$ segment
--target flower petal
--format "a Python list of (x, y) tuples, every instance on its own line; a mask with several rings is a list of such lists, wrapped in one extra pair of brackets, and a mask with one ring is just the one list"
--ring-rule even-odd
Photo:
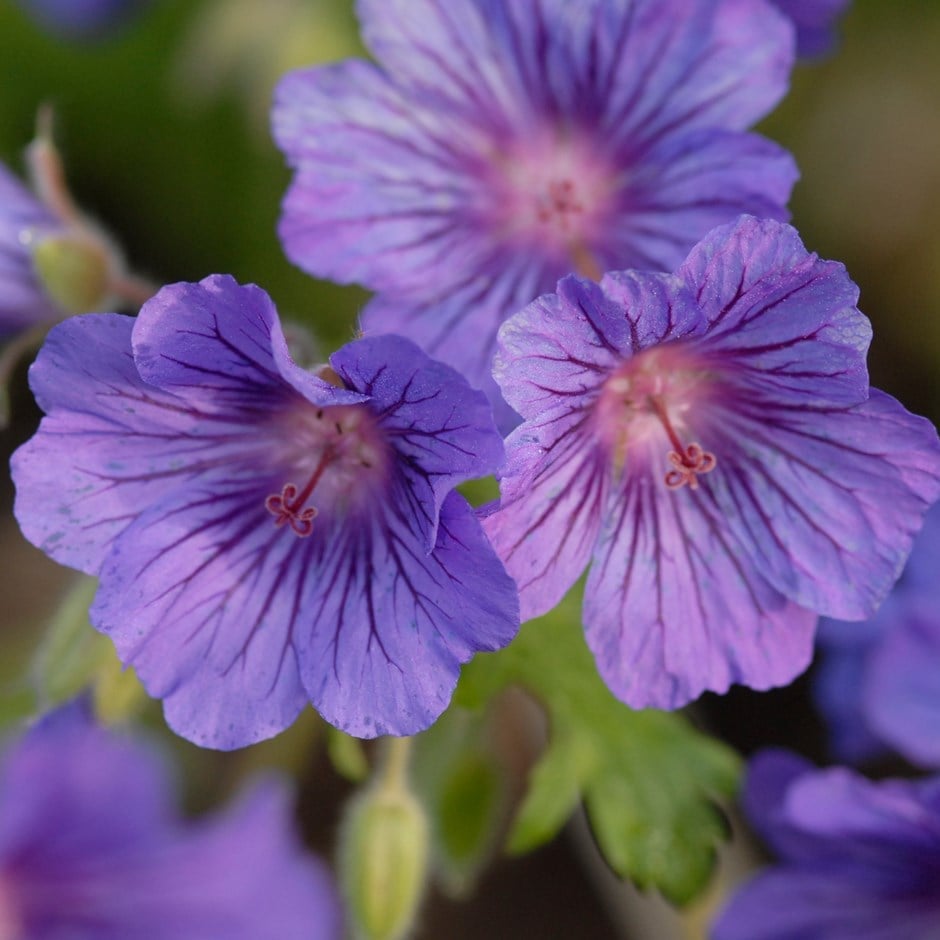
[(141, 511), (168, 490), (219, 466), (229, 466), (234, 474), (245, 454), (259, 449), (251, 425), (216, 414), (210, 414), (171, 393), (159, 390), (139, 379), (131, 353), (132, 317), (111, 314), (73, 317), (53, 329), (30, 372), (31, 387), (41, 407), (47, 412), (36, 435), (13, 455), (12, 471), (17, 490), (15, 514), (26, 537), (59, 562), (96, 576), (110, 543)]
[(760, 690), (789, 682), (805, 668), (811, 659), (816, 614), (792, 604), (767, 583), (727, 529), (727, 521), (714, 514), (698, 499), (701, 489), (669, 491), (646, 470), (657, 457), (635, 448), (631, 457), (638, 466), (624, 468), (622, 491), (612, 494), (586, 587), (584, 614), (587, 641), (596, 658), (599, 671), (615, 695), (633, 707), (677, 708), (707, 690), (725, 692), (734, 681)]
[(118, 538), (102, 566), (100, 587), (90, 613), (93, 625), (111, 637), (123, 662), (133, 666), (150, 695), (163, 699), (167, 722), (176, 732), (202, 746), (226, 749), (244, 746), (280, 732), (294, 720), (308, 701), (298, 674), (294, 637), (307, 617), (297, 600), (304, 587), (312, 540), (299, 541), (292, 533), (276, 528), (264, 509), (265, 494), (256, 480), (239, 485), (218, 474), (212, 479), (194, 482), (165, 494)]
[(315, 614), (297, 639), (304, 681), (314, 705), (327, 720), (353, 736), (372, 737), (383, 734), (410, 735), (427, 728), (448, 706), (461, 664), (477, 652), (505, 647), (519, 629), (515, 586), (487, 542), (470, 507), (454, 492), (443, 502), (436, 548), (427, 555), (422, 532), (415, 531), (408, 512), (393, 513), (392, 501), (386, 523), (348, 533), (323, 561), (306, 608)]
[(292, 362), (275, 308), (268, 294), (254, 285), (240, 285), (229, 275), (213, 275), (196, 284), (182, 283), (166, 286), (143, 306), (133, 330), (134, 359), (141, 379), (160, 388), (186, 392), (188, 401), (198, 400), (210, 409), (236, 409), (244, 416), (265, 415), (283, 404), (294, 391), (318, 405), (353, 404), (364, 398), (338, 389)]
[(363, 338), (344, 347), (330, 358), (331, 364), (348, 387), (372, 399), (384, 437), (394, 449), (397, 461), (409, 481), (409, 489), (418, 502), (418, 512), (427, 535), (426, 551), (434, 549), (439, 511), (444, 498), (457, 484), (494, 472), (504, 456), (502, 440), (494, 425), (491, 407), (484, 394), (471, 388), (463, 377), (445, 364), (432, 360), (406, 338), (389, 336)]
[(940, 443), (931, 422), (909, 414), (894, 399), (874, 389), (868, 401), (848, 409), (815, 409), (785, 402), (782, 407), (738, 395), (732, 406), (721, 409), (699, 433), (706, 446), (715, 452), (719, 465), (699, 490), (767, 581), (796, 603), (832, 617), (861, 620), (871, 615), (899, 576), (927, 508), (940, 494)]
[(780, 222), (743, 217), (736, 222), (713, 230), (695, 247), (679, 270), (712, 326), (702, 346), (728, 358), (730, 367), (748, 369), (751, 381), (765, 383), (769, 393), (777, 395), (799, 394), (802, 407), (815, 401), (852, 405), (865, 399), (869, 383), (865, 358), (871, 337), (870, 323), (856, 308), (858, 290), (840, 263), (823, 261), (805, 249), (795, 229)]

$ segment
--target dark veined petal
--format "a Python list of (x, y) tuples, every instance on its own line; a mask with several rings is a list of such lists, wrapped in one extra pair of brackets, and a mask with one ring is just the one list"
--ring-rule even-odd
[(581, 574), (590, 559), (605, 508), (610, 474), (608, 456), (583, 430), (590, 419), (589, 412), (580, 411), (542, 428), (530, 422), (514, 432), (507, 441), (513, 459), (500, 479), (501, 503), (482, 523), (496, 551), (519, 587), (522, 620), (541, 615), (555, 606)]
[(131, 354), (132, 318), (110, 314), (73, 317), (53, 329), (30, 372), (31, 386), (39, 404), (47, 413), (36, 435), (13, 455), (12, 471), (17, 490), (14, 512), (26, 537), (58, 562), (96, 575), (113, 539), (162, 494), (220, 466), (236, 471), (245, 454), (259, 446), (253, 442), (252, 427), (232, 416), (210, 413), (172, 393), (155, 388), (140, 379)]
[(220, 472), (211, 479), (176, 488), (161, 498), (118, 538), (101, 568), (101, 584), (90, 613), (93, 624), (111, 637), (123, 662), (133, 666), (150, 695), (163, 699), (167, 722), (176, 732), (200, 745), (222, 749), (240, 747), (276, 734), (293, 722), (308, 700), (298, 674), (295, 634), (310, 616), (299, 604), (306, 579), (312, 540), (299, 540), (289, 531), (276, 527), (264, 507), (263, 481), (231, 482)]
[(461, 665), (475, 653), (505, 647), (518, 630), (518, 610), (515, 586), (490, 547), (471, 508), (454, 492), (443, 501), (435, 549), (428, 555), (422, 533), (402, 500), (390, 504), (383, 520), (344, 530), (330, 552), (318, 562), (318, 574), (304, 607), (309, 615), (296, 639), (304, 683), (316, 708), (330, 722), (355, 737), (372, 737), (383, 734), (410, 735), (427, 728), (448, 706)]
[(606, 269), (617, 269), (629, 266), (649, 270), (673, 271), (685, 260), (689, 247), (688, 232), (705, 233), (741, 213), (781, 220), (789, 218), (785, 205), (799, 174), (791, 154), (761, 136), (708, 128), (670, 136), (652, 148), (636, 166), (618, 197), (620, 207), (619, 220), (596, 250)]
[(471, 388), (463, 377), (446, 365), (431, 359), (409, 340), (392, 336), (366, 337), (344, 347), (332, 356), (330, 362), (347, 387), (370, 399), (384, 438), (394, 451), (396, 462), (408, 479), (410, 495), (418, 502), (415, 523), (426, 532), (426, 551), (432, 551), (436, 542), (438, 516), (443, 499), (459, 483), (492, 473), (503, 460), (503, 443), (493, 423), (492, 409), (484, 394)]
[(690, 2), (686, 0), (583, 0), (576, 5), (561, 0), (527, 0), (507, 5), (499, 0), (468, 0), (459, 4), (436, 0), (360, 0), (358, 7), (366, 42), (380, 61), (403, 84), (479, 121), (490, 115), (495, 125), (501, 116), (523, 127), (539, 114), (562, 115), (572, 120), (603, 120), (633, 137), (667, 134), (671, 126), (722, 123), (743, 128), (765, 114), (785, 93), (792, 56), (792, 35), (785, 21), (764, 5), (743, 0)]
[(858, 290), (840, 263), (823, 261), (805, 249), (795, 229), (778, 221), (745, 217), (714, 230), (697, 245), (677, 272), (686, 282), (711, 325), (702, 346), (727, 360), (728, 368), (748, 370), (748, 380), (766, 385), (768, 394), (803, 407), (814, 403), (855, 404), (867, 396), (868, 376), (865, 358), (871, 338), (870, 322), (857, 309)]
[(616, 695), (633, 707), (678, 708), (706, 690), (725, 692), (733, 682), (763, 689), (789, 682), (810, 663), (816, 614), (792, 604), (761, 577), (721, 517), (707, 511), (697, 499), (702, 489), (668, 491), (656, 474), (648, 470), (661, 456), (635, 448), (624, 470), (620, 489), (612, 493), (588, 578), (584, 607), (586, 636), (604, 680)]
[(719, 468), (702, 487), (701, 494), (767, 581), (796, 603), (841, 619), (863, 619), (871, 615), (899, 576), (927, 508), (940, 496), (940, 443), (931, 422), (908, 413), (897, 401), (874, 389), (868, 401), (848, 409), (781, 407), (761, 401), (748, 401), (746, 391), (737, 397), (732, 407), (723, 407), (699, 433), (718, 457)]
[(364, 396), (340, 390), (296, 365), (291, 359), (274, 304), (266, 292), (254, 285), (240, 285), (229, 275), (213, 275), (198, 283), (182, 283), (166, 286), (143, 306), (132, 331), (134, 360), (141, 379), (157, 387), (185, 392), (188, 401), (198, 400), (210, 410), (237, 410), (243, 421), (267, 415), (295, 391), (313, 403), (321, 405), (353, 404), (364, 400)]

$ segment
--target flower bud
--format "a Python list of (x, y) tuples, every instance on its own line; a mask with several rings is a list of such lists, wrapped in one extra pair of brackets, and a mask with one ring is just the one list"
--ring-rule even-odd
[(110, 276), (109, 258), (103, 246), (90, 238), (79, 234), (61, 234), (40, 239), (32, 248), (32, 259), (35, 272), (45, 291), (63, 311), (74, 314), (100, 310), (105, 306)]
[(413, 924), (427, 876), (429, 844), (428, 823), (423, 809), (411, 794), (403, 789), (373, 789), (367, 791), (351, 804), (344, 821), (341, 843), (343, 884), (358, 936), (366, 940), (397, 940), (407, 935)]

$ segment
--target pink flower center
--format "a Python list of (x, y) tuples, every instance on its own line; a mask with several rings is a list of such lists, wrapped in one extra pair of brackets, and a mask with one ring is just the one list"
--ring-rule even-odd
[(300, 538), (309, 537), (314, 532), (314, 520), (323, 509), (340, 510), (383, 483), (388, 460), (387, 446), (374, 418), (364, 405), (316, 407), (306, 406), (288, 417), (290, 438), (286, 450), (277, 455), (278, 466), (286, 464), (296, 467), (298, 479), (307, 478), (302, 485), (293, 480), (285, 481), (279, 492), (269, 494), (264, 501), (265, 508), (273, 516), (275, 527), (287, 526)]
[(627, 360), (604, 384), (597, 408), (598, 427), (602, 438), (611, 450), (616, 468), (622, 471), (631, 449), (663, 446), (663, 436), (671, 448), (666, 451), (666, 461), (671, 468), (664, 473), (663, 482), (670, 490), (687, 486), (694, 491), (699, 485), (699, 476), (711, 472), (717, 466), (717, 458), (697, 441), (683, 441), (690, 410), (709, 396), (709, 370), (678, 343), (646, 350)]
[(602, 272), (593, 248), (602, 236), (614, 186), (614, 175), (606, 164), (581, 143), (552, 132), (527, 139), (524, 146), (515, 145), (490, 157), (486, 216), (504, 238), (538, 250), (584, 275), (598, 280)]

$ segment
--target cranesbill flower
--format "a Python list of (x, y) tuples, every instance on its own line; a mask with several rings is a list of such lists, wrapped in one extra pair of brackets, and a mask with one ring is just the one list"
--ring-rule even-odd
[(715, 940), (933, 940), (940, 922), (940, 776), (920, 781), (894, 780), (872, 782), (842, 767), (819, 771), (795, 755), (780, 750), (759, 753), (750, 765), (744, 802), (749, 818), (781, 860), (741, 888), (723, 911), (710, 936)]
[(834, 753), (841, 760), (860, 761), (892, 748), (917, 765), (940, 768), (940, 613), (937, 602), (937, 572), (940, 567), (940, 505), (929, 512), (901, 579), (874, 617), (862, 624), (822, 619), (817, 645), (821, 653), (815, 688), (817, 700), (829, 726)]
[(132, 664), (150, 694), (163, 699), (167, 721), (178, 733), (206, 747), (233, 748), (278, 733), (311, 701), (327, 720), (354, 735), (411, 734), (428, 726), (448, 704), (460, 666), (476, 652), (508, 644), (518, 627), (516, 591), (455, 484), (492, 471), (504, 453), (487, 400), (447, 366), (432, 361), (407, 340), (392, 336), (360, 339), (334, 354), (324, 380), (291, 362), (273, 304), (262, 290), (215, 275), (197, 284), (172, 284), (145, 304), (137, 320), (113, 314), (72, 318), (53, 330), (31, 371), (31, 387), (47, 415), (35, 437), (13, 457), (17, 517), (27, 537), (56, 560), (101, 578), (91, 622), (113, 638), (122, 661)]
[(518, 583), (524, 620), (550, 610), (590, 563), (583, 608), (587, 640), (612, 691), (633, 706), (677, 707), (707, 689), (724, 692), (733, 681), (761, 689), (789, 681), (808, 664), (817, 612), (855, 620), (869, 616), (895, 582), (927, 506), (940, 494), (940, 443), (932, 426), (868, 384), (865, 356), (871, 333), (868, 321), (856, 308), (857, 290), (840, 264), (817, 260), (786, 224), (747, 217), (711, 232), (691, 253), (675, 275), (629, 272), (607, 274), (599, 285), (571, 275), (503, 326), (494, 374), (508, 402), (526, 419), (508, 438), (500, 505), (484, 522), (494, 545)]
[(81, 704), (74, 704), (45, 717), (8, 748), (0, 763), (0, 936), (14, 940), (123, 940), (133, 937), (143, 940), (261, 940), (339, 940), (342, 928), (339, 904), (329, 873), (320, 862), (302, 852), (291, 831), (290, 810), (284, 789), (274, 780), (261, 781), (233, 807), (211, 819), (185, 823), (173, 807), (164, 768), (149, 748), (96, 727)]
[(291, 73), (278, 86), (273, 113), (274, 135), (297, 174), (283, 204), (280, 234), (289, 258), (309, 273), (342, 282), (358, 282), (378, 293), (362, 314), (365, 330), (402, 333), (497, 396), (489, 373), (499, 323), (573, 270), (597, 279), (605, 269), (672, 270), (706, 231), (745, 212), (782, 219), (796, 172), (791, 158), (775, 144), (744, 130), (771, 109), (786, 91), (793, 52), (792, 24), (760, 0), (358, 0), (365, 42), (380, 64), (352, 61)]
[(116, 30), (152, 1), (150, 0), (17, 0), (18, 4), (39, 24), (51, 33), (62, 38), (74, 40), (89, 40), (102, 38)]
[(791, 18), (796, 29), (797, 54), (802, 57), (813, 58), (824, 55), (831, 50), (835, 42), (835, 23), (839, 16), (848, 8), (850, 0), (771, 0), (784, 14)]

